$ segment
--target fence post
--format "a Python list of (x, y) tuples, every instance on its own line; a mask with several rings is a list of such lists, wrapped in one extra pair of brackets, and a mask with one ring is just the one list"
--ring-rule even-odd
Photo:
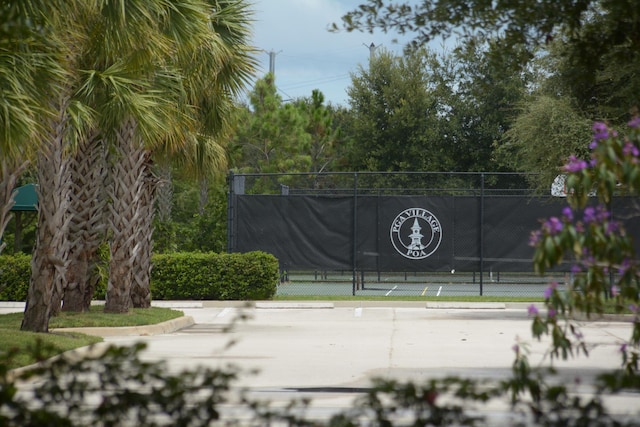
[(480, 176), (480, 191), (481, 189), (480, 198), (479, 220), (480, 226), (479, 234), (480, 244), (480, 277), (479, 284), (480, 296), (483, 296), (483, 287), (484, 265), (484, 192), (485, 176), (483, 171)]
[(227, 219), (227, 252), (230, 253), (232, 252), (234, 248), (233, 242), (234, 234), (233, 236), (234, 217), (235, 210), (234, 207), (235, 198), (234, 200), (234, 174), (231, 169), (227, 178), (228, 189), (229, 187), (228, 196)]
[(357, 228), (358, 224), (357, 219), (357, 203), (358, 181), (358, 173), (354, 171), (353, 182), (353, 217), (352, 244), (353, 248), (352, 257), (353, 257), (352, 264), (353, 269), (352, 274), (352, 295), (355, 296), (356, 294), (357, 272)]

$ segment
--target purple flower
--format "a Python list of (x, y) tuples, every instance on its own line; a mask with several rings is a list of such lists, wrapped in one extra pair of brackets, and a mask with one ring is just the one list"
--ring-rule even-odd
[(628, 122), (628, 126), (632, 128), (636, 128), (640, 127), (640, 116), (635, 116), (632, 120)]
[(572, 173), (576, 173), (588, 167), (588, 163), (584, 160), (580, 159), (573, 155), (571, 155), (568, 160), (568, 163), (562, 168), (567, 172)]
[(593, 141), (589, 148), (595, 148), (600, 140), (608, 139), (609, 135), (609, 130), (607, 125), (603, 122), (595, 122), (592, 127), (593, 135)]
[(638, 306), (634, 304), (630, 304), (629, 306), (629, 310), (634, 313), (637, 313), (638, 311)]
[(627, 156), (630, 156), (637, 157), (640, 155), (640, 151), (632, 142), (628, 141), (624, 144), (623, 150), (623, 154)]
[(577, 274), (581, 272), (582, 270), (581, 266), (577, 264), (573, 264), (571, 268), (571, 272), (574, 274)]
[(622, 353), (626, 353), (627, 349), (627, 343), (623, 343), (620, 347), (620, 352)]
[(548, 287), (544, 290), (544, 297), (545, 299), (549, 299), (552, 295), (557, 286), (557, 282), (551, 282)]
[(528, 308), (528, 314), (531, 316), (537, 316), (539, 312), (537, 308), (534, 304), (531, 304)]
[(541, 231), (539, 230), (535, 230), (530, 233), (529, 244), (531, 246), (536, 246), (540, 240), (542, 235)]
[(594, 208), (590, 206), (584, 209), (584, 214), (583, 218), (585, 223), (589, 223), (597, 221), (596, 220), (596, 212)]
[(556, 317), (557, 311), (553, 308), (549, 308), (548, 311), (548, 318), (550, 318), (552, 319)]
[(609, 217), (610, 216), (610, 212), (608, 211), (604, 205), (598, 205), (596, 209), (596, 213), (597, 213), (596, 219), (598, 222), (602, 222), (606, 221)]
[(517, 354), (519, 354), (519, 351), (520, 349), (518, 344), (514, 344), (512, 347), (512, 350)]
[(573, 213), (571, 208), (567, 206), (563, 208), (562, 213), (564, 219), (569, 222), (573, 221)]
[(620, 289), (617, 285), (613, 285), (611, 288), (611, 295), (614, 297), (618, 296), (620, 293)]
[(630, 268), (631, 264), (630, 260), (627, 258), (625, 258), (622, 262), (618, 269), (618, 274), (623, 275), (626, 273), (629, 268)]
[(563, 224), (558, 217), (551, 217), (543, 224), (543, 227), (550, 235), (554, 235), (560, 232), (563, 228)]

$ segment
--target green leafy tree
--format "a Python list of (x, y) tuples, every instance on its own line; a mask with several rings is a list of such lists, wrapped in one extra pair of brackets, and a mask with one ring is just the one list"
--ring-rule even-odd
[(543, 95), (535, 97), (530, 97), (528, 102), (524, 104), (523, 110), (515, 120), (510, 129), (505, 132), (504, 139), (494, 152), (499, 162), (507, 167), (520, 172), (533, 173), (530, 177), (533, 185), (541, 192), (548, 193), (554, 179), (563, 172), (561, 168), (569, 156), (578, 153), (585, 156), (587, 150), (583, 141), (588, 140), (589, 136), (588, 120), (577, 111), (566, 97), (558, 98)]
[(469, 2), (465, 0), (424, 0), (416, 2), (390, 2), (378, 0), (368, 0), (343, 16), (341, 25), (333, 24), (332, 29), (361, 30), (371, 32), (376, 29), (415, 34), (413, 45), (422, 45), (439, 36), (448, 37), (454, 35), (465, 38), (472, 38), (478, 35), (498, 38), (505, 51), (527, 60), (532, 58), (537, 46), (550, 42), (555, 38), (561, 38), (571, 45), (571, 56), (586, 63), (590, 58), (592, 70), (597, 68), (604, 53), (614, 51), (618, 54), (638, 53), (640, 49), (640, 17), (637, 13), (637, 3), (633, 0), (606, 1), (598, 0), (587, 0), (583, 1), (563, 0), (548, 2)]
[[(517, 113), (517, 107), (522, 101), (531, 78), (528, 72), (520, 72), (513, 68), (511, 58), (495, 61), (490, 60), (491, 52), (499, 50), (500, 46), (493, 40), (484, 40), (477, 38), (471, 43), (457, 45), (451, 54), (442, 56), (434, 76), (437, 82), (436, 90), (442, 103), (449, 106), (446, 114), (440, 119), (448, 126), (450, 155), (456, 159), (455, 170), (462, 171), (499, 171), (504, 169), (496, 160), (494, 151), (498, 142), (510, 128)], [(512, 167), (505, 170), (513, 171)]]
[(333, 24), (333, 29), (372, 31), (376, 29), (414, 34), (411, 47), (421, 46), (437, 37), (456, 36), (463, 43), (473, 44), (475, 39), (492, 39), (501, 48), (490, 50), (489, 57), (492, 61), (501, 62), (507, 57), (515, 68), (520, 69), (540, 55), (540, 48), (554, 50), (560, 64), (557, 75), (563, 80), (563, 92), (577, 101), (577, 107), (593, 120), (606, 118), (623, 124), (630, 109), (637, 106), (640, 82), (636, 72), (640, 58), (640, 18), (635, 0), (621, 0), (615, 1), (593, 0), (580, 1), (564, 0), (544, 2), (469, 2), (465, 0), (424, 0), (417, 2), (392, 2), (368, 0), (343, 16), (341, 25)]
[(349, 153), (349, 163), (354, 170), (383, 171), (433, 171), (452, 170), (454, 163), (447, 153), (447, 145), (439, 128), (439, 116), (446, 112), (432, 91), (429, 72), (433, 55), (425, 51), (417, 51), (405, 57), (395, 56), (383, 50), (371, 60), (368, 70), (361, 66), (358, 73), (352, 78), (352, 84), (348, 90), (351, 118), (349, 125), (350, 148)]

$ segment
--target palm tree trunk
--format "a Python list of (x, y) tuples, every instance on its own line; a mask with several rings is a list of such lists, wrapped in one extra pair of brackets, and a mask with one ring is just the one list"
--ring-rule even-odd
[(199, 186), (199, 200), (198, 211), (200, 215), (204, 215), (207, 205), (209, 201), (209, 182), (205, 175), (200, 177), (198, 182)]
[(26, 161), (21, 164), (16, 164), (9, 159), (3, 158), (0, 164), (0, 255), (7, 244), (2, 240), (6, 227), (12, 216), (11, 214), (11, 210), (15, 203), (14, 196), (14, 191), (17, 179), (28, 165), (28, 161)]
[(113, 163), (112, 174), (112, 183), (109, 195), (111, 199), (109, 225), (112, 235), (110, 246), (110, 267), (106, 298), (105, 312), (122, 313), (128, 312), (132, 304), (131, 299), (131, 290), (134, 280), (134, 264), (139, 252), (145, 245), (139, 241), (139, 236), (136, 229), (139, 224), (139, 217), (142, 213), (140, 209), (141, 201), (144, 189), (144, 171), (143, 166), (147, 159), (147, 154), (136, 131), (136, 121), (128, 118), (122, 125), (118, 134), (115, 148), (117, 157)]
[(105, 226), (104, 215), (104, 210), (106, 206), (106, 197), (104, 193), (105, 163), (103, 146), (100, 138), (94, 132), (85, 143), (81, 144), (70, 160), (70, 170), (71, 182), (73, 187), (70, 196), (70, 203), (71, 219), (68, 238), (72, 246), (69, 252), (69, 262), (66, 278), (67, 284), (64, 295), (63, 306), (64, 311), (82, 312), (88, 310), (95, 287), (91, 278), (91, 264), (103, 239)]
[(158, 216), (157, 219), (162, 223), (167, 223), (171, 221), (173, 200), (172, 170), (170, 162), (165, 162), (158, 165), (157, 172), (159, 176), (159, 180), (156, 191), (157, 197), (157, 212)]
[(141, 214), (138, 218), (139, 222), (137, 229), (138, 235), (137, 240), (140, 245), (140, 249), (137, 253), (133, 266), (134, 266), (133, 275), (134, 279), (131, 290), (131, 299), (134, 308), (149, 308), (151, 304), (150, 279), (152, 266), (151, 262), (154, 206), (154, 200), (158, 184), (158, 180), (152, 172), (150, 158), (151, 154), (148, 150), (146, 153), (147, 159), (143, 166), (145, 179), (140, 207)]
[(67, 212), (68, 204), (69, 182), (64, 154), (65, 108), (66, 102), (61, 102), (59, 115), (50, 127), (51, 131), (47, 139), (40, 149), (37, 161), (38, 193), (38, 226), (35, 249), (31, 261), (31, 274), (26, 306), (21, 328), (23, 330), (38, 332), (47, 332), (50, 315), (59, 311), (59, 303), (61, 299), (64, 282), (68, 244), (65, 236), (69, 222)]
[(157, 165), (158, 182), (156, 188), (157, 209), (156, 211), (156, 223), (157, 227), (154, 231), (154, 246), (164, 252), (169, 252), (175, 249), (175, 231), (171, 219), (172, 215), (173, 195), (172, 169), (171, 164), (167, 160)]

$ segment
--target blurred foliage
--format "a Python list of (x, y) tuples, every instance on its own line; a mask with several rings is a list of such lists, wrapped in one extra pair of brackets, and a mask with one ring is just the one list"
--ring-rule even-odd
[[(551, 356), (564, 359), (581, 352), (587, 353), (587, 348), (579, 329), (579, 325), (573, 318), (574, 313), (603, 314), (606, 298), (614, 298), (619, 312), (626, 308), (633, 313), (631, 336), (621, 345), (620, 352), (625, 370), (631, 375), (638, 376), (638, 363), (640, 351), (640, 271), (633, 241), (639, 237), (627, 232), (622, 223), (613, 219), (611, 213), (612, 196), (631, 196), (632, 200), (637, 198), (640, 191), (640, 117), (634, 117), (624, 130), (617, 130), (600, 121), (593, 124), (593, 139), (590, 145), (590, 157), (571, 156), (563, 169), (567, 176), (568, 205), (559, 215), (546, 219), (539, 230), (532, 233), (531, 244), (535, 247), (534, 268), (541, 274), (563, 262), (571, 262), (572, 280), (568, 290), (559, 291), (556, 283), (550, 283), (545, 293), (546, 316), (536, 314), (533, 324), (533, 335), (539, 338), (544, 335), (552, 336)], [(632, 212), (616, 213), (636, 217), (640, 212), (640, 206), (636, 205)]]
[[(369, 386), (358, 390), (353, 404), (321, 418), (309, 416), (310, 400), (304, 398), (292, 400), (284, 404), (272, 404), (263, 399), (257, 400), (246, 391), (237, 391), (235, 385), (241, 375), (249, 374), (231, 366), (215, 369), (198, 366), (177, 370), (165, 361), (147, 362), (142, 359), (145, 344), (139, 343), (129, 347), (111, 346), (103, 350), (90, 349), (81, 353), (66, 353), (57, 358), (48, 359), (56, 351), (49, 346), (40, 343), (31, 350), (33, 357), (42, 363), (17, 371), (9, 371), (8, 366), (17, 351), (0, 348), (0, 424), (4, 426), (118, 426), (124, 423), (140, 426), (200, 426), (223, 425), (262, 426), (268, 425), (353, 427), (366, 426), (492, 426), (498, 419), (501, 425), (526, 426), (637, 426), (636, 415), (622, 416), (609, 413), (603, 399), (605, 393), (616, 393), (620, 386), (629, 387), (628, 376), (615, 373), (598, 377), (598, 387), (593, 395), (574, 394), (570, 385), (557, 380), (545, 381), (549, 377), (530, 367), (524, 349), (516, 346), (517, 356), (512, 368), (512, 374), (505, 380), (483, 380), (448, 377), (417, 382), (374, 378)], [(36, 379), (39, 387), (24, 389), (23, 385)], [(503, 412), (496, 412), (496, 403), (507, 403)]]

